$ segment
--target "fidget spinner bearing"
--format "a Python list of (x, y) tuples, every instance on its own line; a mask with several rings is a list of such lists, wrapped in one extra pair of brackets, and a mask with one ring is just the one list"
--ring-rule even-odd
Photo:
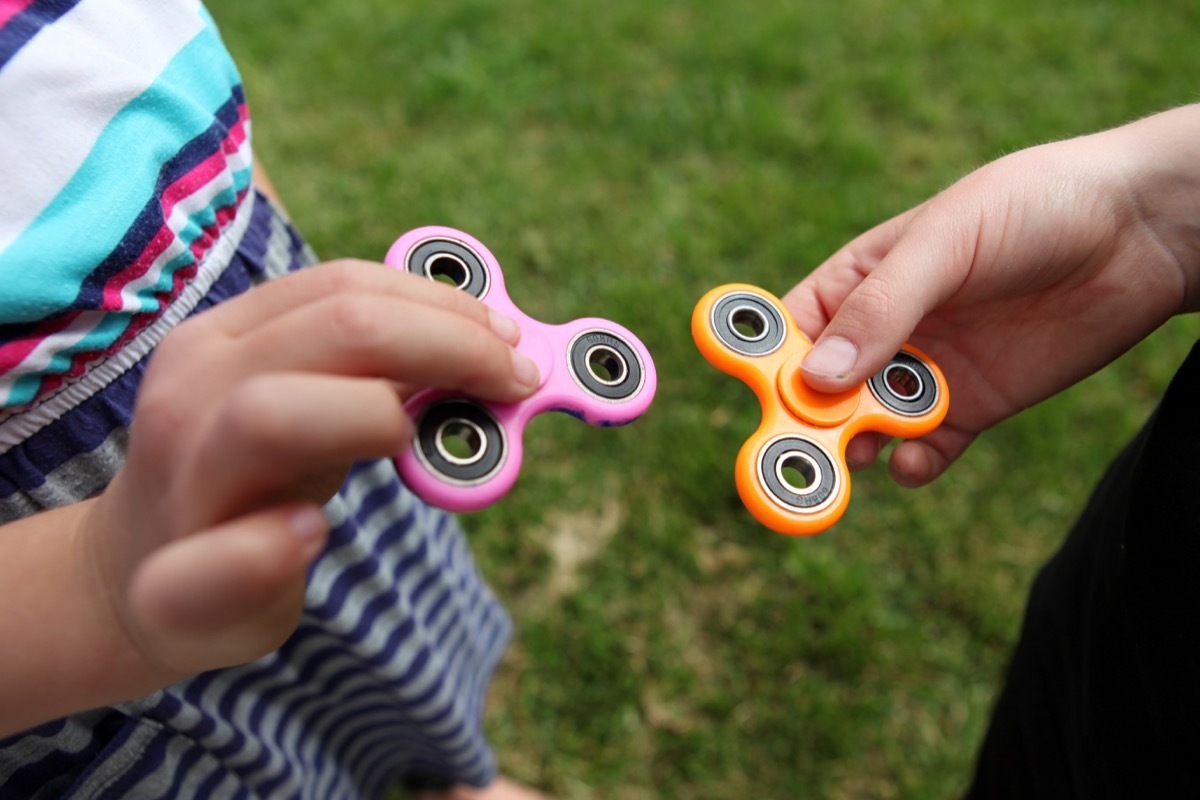
[(605, 319), (583, 318), (561, 325), (544, 324), (527, 316), (512, 303), (505, 289), (501, 268), (492, 253), (476, 239), (456, 229), (429, 225), (403, 234), (390, 248), (384, 263), (432, 279), (451, 283), (518, 323), (522, 335), (516, 349), (536, 363), (540, 372), (540, 385), (530, 397), (515, 403), (494, 403), (442, 390), (426, 389), (410, 398), (405, 407), (415, 422), (414, 444), (394, 458), (402, 478), (416, 494), (432, 504), (453, 511), (476, 511), (495, 502), (514, 485), (522, 462), (524, 428), (531, 418), (546, 411), (562, 411), (598, 427), (624, 425), (645, 413), (656, 391), (656, 373), (650, 354), (640, 340), (623, 327)]
[(833, 525), (844, 513), (850, 497), (850, 475), (845, 458), (846, 446), (855, 434), (870, 431), (907, 439), (927, 434), (940, 424), (948, 410), (948, 391), (944, 377), (936, 365), (918, 349), (906, 344), (887, 365), (862, 385), (839, 394), (821, 393), (806, 386), (800, 367), (813, 344), (800, 330), (778, 298), (754, 286), (730, 283), (711, 290), (696, 305), (692, 319), (692, 334), (701, 352), (714, 366), (751, 386), (763, 408), (760, 426), (741, 447), (735, 466), (736, 485), (745, 506), (762, 524), (782, 534), (813, 535)]

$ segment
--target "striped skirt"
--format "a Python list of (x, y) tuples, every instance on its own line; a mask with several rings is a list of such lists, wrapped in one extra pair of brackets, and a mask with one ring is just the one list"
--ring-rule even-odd
[[(326, 508), (333, 530), (327, 547), (311, 570), (305, 610), (295, 633), (278, 651), (247, 665), (205, 673), (142, 698), (51, 722), (0, 742), (0, 798), (378, 798), (398, 784), (436, 786), (456, 782), (484, 785), (496, 774), (495, 758), (481, 731), (483, 699), (493, 669), (510, 636), (510, 620), (480, 576), (454, 519), (414, 498), (399, 481), (389, 460), (358, 464)], [(181, 319), (315, 260), (284, 218), (264, 197), (250, 194), (231, 229), (229, 255), (170, 307), (158, 328), (35, 407), (0, 421), (0, 522), (81, 500), (102, 490), (122, 462), (136, 390), (156, 339)]]

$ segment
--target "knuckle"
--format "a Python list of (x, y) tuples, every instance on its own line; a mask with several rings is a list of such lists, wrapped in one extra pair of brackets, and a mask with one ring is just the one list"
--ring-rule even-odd
[(284, 446), (294, 435), (294, 429), (281, 409), (280, 400), (271, 380), (265, 376), (254, 376), (231, 388), (222, 407), (217, 427), (229, 439), (251, 448), (270, 450)]
[(487, 317), (487, 307), (479, 300), (465, 292), (455, 289), (450, 296), (450, 310), (459, 315), (483, 324)]
[(134, 441), (141, 449), (154, 452), (158, 458), (164, 458), (184, 445), (198, 413), (203, 411), (202, 404), (209, 393), (197, 391), (197, 375), (209, 373), (203, 366), (208, 360), (200, 347), (201, 338), (180, 327), (170, 334), (157, 346), (144, 379), (138, 389), (131, 430)]
[(475, 326), (469, 326), (464, 332), (459, 350), (462, 354), (463, 363), (467, 368), (464, 372), (464, 389), (489, 385), (507, 379), (511, 376), (511, 358), (507, 352), (507, 348)]
[(194, 318), (185, 321), (167, 333), (154, 349), (151, 361), (154, 365), (164, 364), (169, 365), (190, 363), (201, 356), (209, 339), (202, 318)]
[(340, 294), (356, 289), (361, 282), (360, 277), (363, 268), (361, 263), (347, 259), (340, 259), (323, 263), (312, 271), (319, 274), (323, 290), (332, 295)]
[(188, 407), (179, 401), (177, 384), (171, 381), (160, 381), (144, 385), (139, 392), (134, 419), (134, 430), (156, 440), (163, 439), (170, 440), (172, 432), (179, 430), (181, 424), (187, 420), (190, 415)]
[(889, 285), (883, 279), (876, 277), (876, 272), (864, 279), (854, 293), (852, 309), (854, 313), (853, 322), (858, 325), (869, 325), (873, 321), (892, 319), (897, 309), (896, 299)]
[(193, 423), (189, 409), (177, 401), (176, 393), (151, 389), (140, 393), (130, 431), (130, 459), (140, 463), (161, 464), (176, 463), (187, 448), (189, 426)]
[(370, 346), (383, 343), (385, 326), (379, 312), (379, 305), (370, 296), (359, 294), (342, 294), (333, 297), (329, 303), (325, 326), (320, 335), (328, 335), (349, 346)]

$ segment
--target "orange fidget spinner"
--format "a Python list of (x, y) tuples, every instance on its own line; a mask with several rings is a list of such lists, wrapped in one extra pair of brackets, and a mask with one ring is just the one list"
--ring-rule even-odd
[(872, 431), (906, 439), (927, 434), (940, 424), (948, 410), (948, 391), (943, 373), (923, 352), (906, 344), (881, 371), (856, 388), (840, 393), (822, 393), (808, 387), (801, 375), (801, 364), (812, 346), (778, 298), (752, 285), (729, 284), (712, 289), (696, 305), (692, 319), (692, 334), (703, 356), (719, 369), (747, 383), (756, 394), (762, 407), (762, 423), (740, 449), (735, 468), (736, 485), (745, 506), (762, 524), (782, 534), (797, 535), (817, 534), (837, 522), (846, 509), (850, 494), (850, 477), (844, 454), (848, 443), (857, 433)]

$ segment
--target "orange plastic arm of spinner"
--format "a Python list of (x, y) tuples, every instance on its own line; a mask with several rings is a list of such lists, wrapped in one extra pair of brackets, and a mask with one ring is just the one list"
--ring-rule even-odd
[(812, 346), (778, 298), (763, 290), (746, 284), (729, 284), (712, 289), (696, 305), (692, 319), (692, 334), (701, 352), (714, 366), (748, 384), (760, 400), (763, 418), (758, 429), (742, 446), (735, 467), (736, 484), (744, 505), (764, 526), (788, 535), (810, 535), (824, 530), (839, 520), (850, 501), (850, 476), (844, 455), (848, 442), (859, 432), (872, 431), (899, 438), (916, 438), (938, 427), (948, 410), (949, 394), (943, 373), (922, 351), (907, 345), (880, 371), (857, 388), (836, 394), (820, 393), (808, 387), (801, 377), (801, 363)]

